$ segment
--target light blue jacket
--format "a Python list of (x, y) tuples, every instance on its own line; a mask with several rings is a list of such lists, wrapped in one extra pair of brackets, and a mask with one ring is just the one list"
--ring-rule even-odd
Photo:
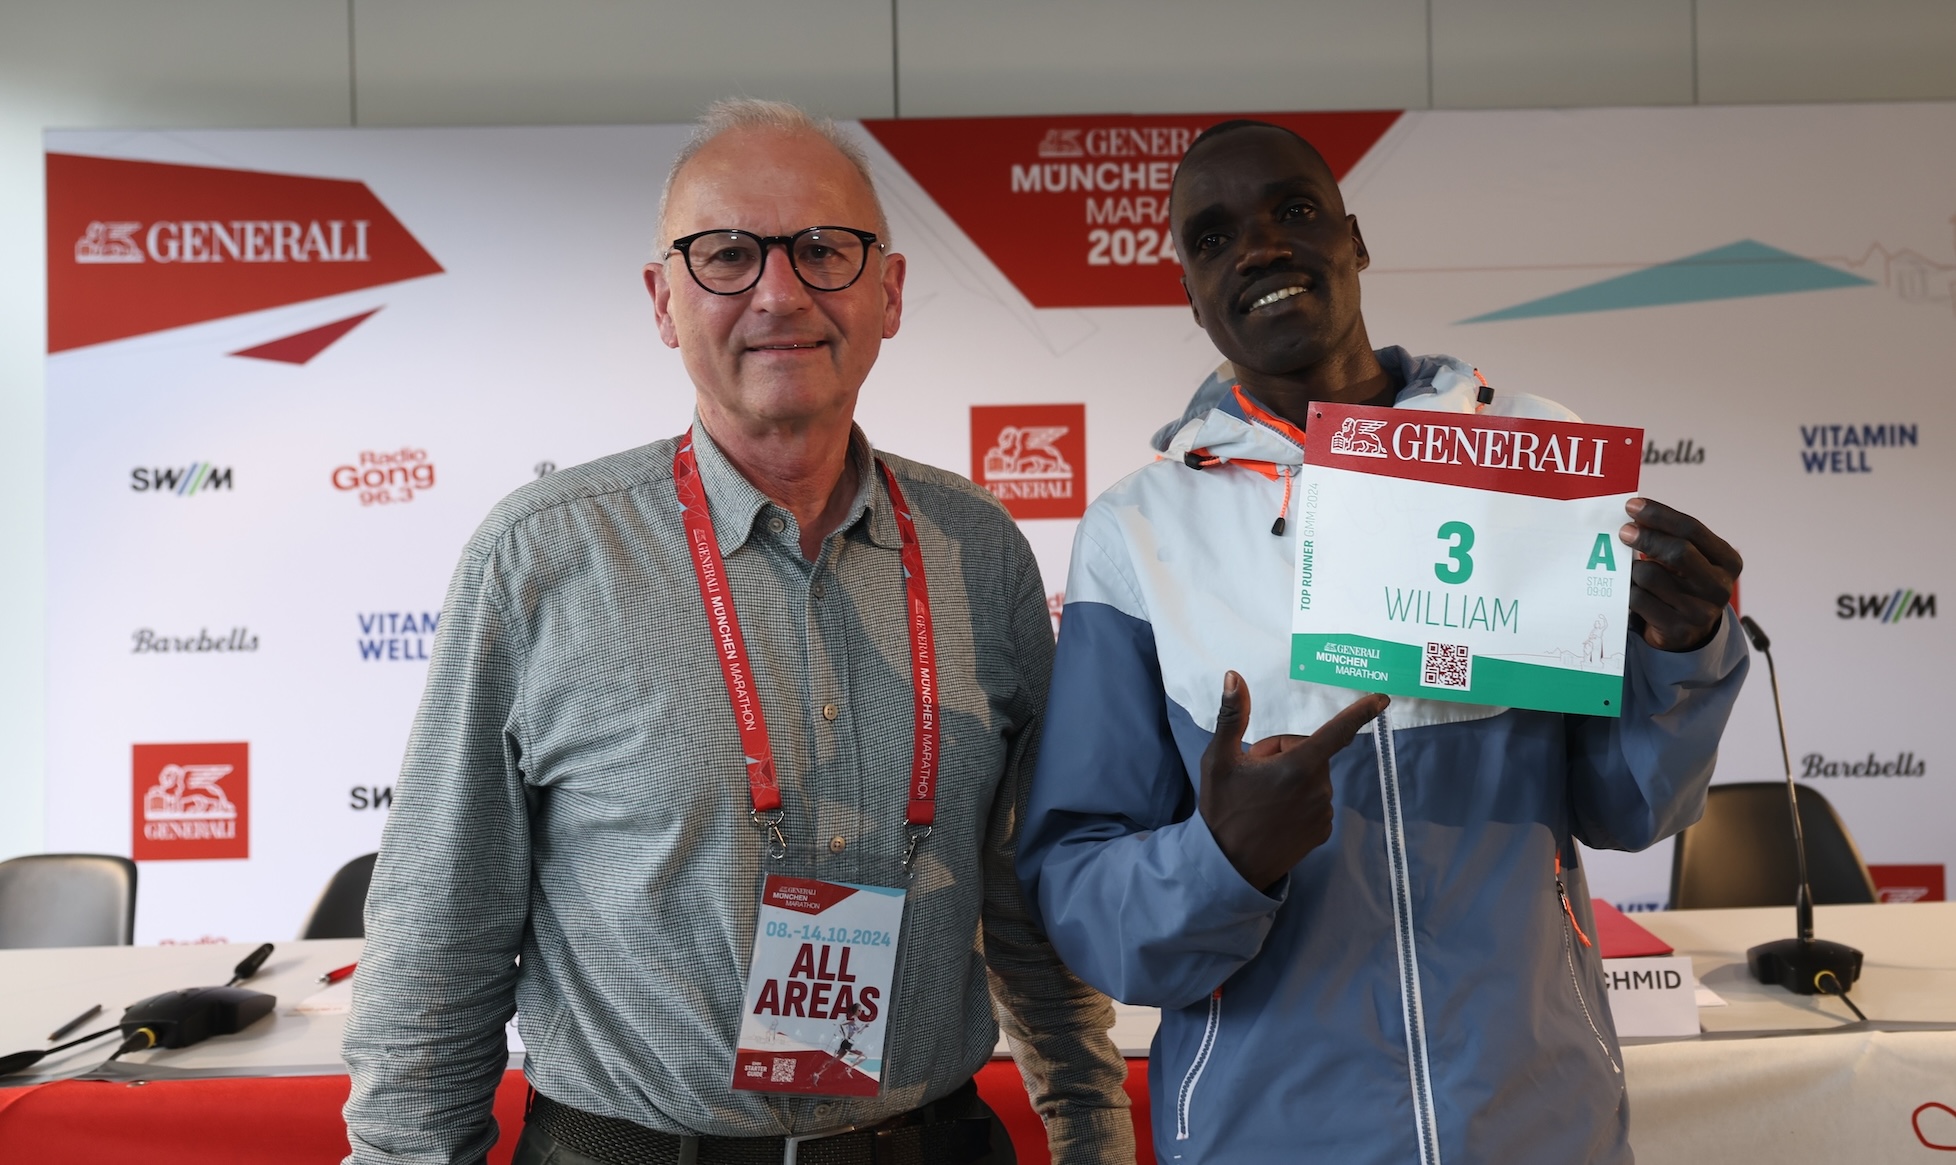
[[(1622, 1065), (1596, 952), (1575, 933), (1594, 931), (1575, 843), (1637, 851), (1677, 832), (1699, 817), (1720, 737), (1748, 664), (1733, 612), (1710, 643), (1693, 653), (1663, 653), (1630, 636), (1621, 720), (1397, 698), (1389, 711), (1397, 775), (1384, 774), (1371, 728), (1332, 760), (1334, 834), (1266, 895), (1238, 876), (1195, 809), (1201, 757), (1212, 735), (1225, 669), (1242, 673), (1253, 695), (1248, 739), (1314, 731), (1358, 693), (1289, 680), (1291, 538), (1271, 535), (1284, 484), (1237, 465), (1189, 468), (1186, 451), (1298, 466), (1302, 451), (1275, 428), (1248, 418), (1225, 382), (1211, 377), (1182, 419), (1156, 437), (1164, 458), (1122, 480), (1089, 507), (1076, 536), (1042, 749), (1017, 866), (1054, 945), (1079, 976), (1119, 1000), (1163, 1009), (1149, 1067), (1155, 1141), (1161, 1162), (1541, 1162), (1629, 1162)], [(1466, 364), (1388, 349), (1378, 355), (1407, 382), (1397, 407), (1471, 413), (1476, 385)], [(1571, 419), (1569, 411), (1537, 397), (1497, 394), (1490, 413)]]

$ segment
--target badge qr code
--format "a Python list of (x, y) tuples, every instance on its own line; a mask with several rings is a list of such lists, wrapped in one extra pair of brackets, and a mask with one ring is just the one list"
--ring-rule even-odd
[(1471, 689), (1472, 655), (1469, 646), (1428, 642), (1424, 645), (1421, 664), (1421, 684), (1425, 686), (1464, 690)]

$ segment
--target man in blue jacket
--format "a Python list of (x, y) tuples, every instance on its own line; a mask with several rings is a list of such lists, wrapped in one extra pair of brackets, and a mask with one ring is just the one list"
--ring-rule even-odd
[[(1018, 867), (1055, 947), (1080, 976), (1120, 1000), (1163, 1008), (1150, 1066), (1156, 1144), (1162, 1162), (1629, 1162), (1623, 1076), (1575, 843), (1636, 851), (1676, 833), (1700, 815), (1717, 744), (1746, 670), (1745, 647), (1729, 605), (1741, 557), (1698, 521), (1649, 499), (1632, 500), (1619, 538), (1644, 556), (1635, 564), (1621, 720), (1399, 698), (1382, 724), (1386, 698), (1289, 680), (1291, 539), (1272, 535), (1284, 476), (1301, 463), (1302, 423), (1312, 400), (1473, 413), (1478, 385), (1461, 361), (1371, 348), (1360, 310), (1358, 274), (1369, 262), (1364, 240), (1321, 156), (1288, 129), (1227, 121), (1195, 141), (1176, 175), (1170, 216), (1192, 310), (1230, 364), (1155, 441), (1164, 457), (1108, 490), (1086, 513), (1076, 538), (1048, 713), (1051, 724), (1034, 781)], [(1564, 407), (1523, 394), (1497, 394), (1488, 412), (1573, 420)]]

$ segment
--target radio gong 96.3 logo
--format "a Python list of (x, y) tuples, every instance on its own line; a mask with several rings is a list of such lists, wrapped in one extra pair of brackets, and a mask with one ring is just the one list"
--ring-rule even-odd
[(332, 486), (338, 491), (357, 494), (363, 506), (411, 503), (420, 492), (433, 488), (436, 484), (436, 468), (427, 451), (410, 447), (391, 451), (361, 451), (353, 463), (336, 466), (331, 473)]

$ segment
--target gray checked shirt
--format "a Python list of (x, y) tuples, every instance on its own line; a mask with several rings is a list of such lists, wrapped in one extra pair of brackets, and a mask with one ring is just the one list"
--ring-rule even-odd
[[(860, 487), (849, 516), (812, 563), (801, 554), (796, 520), (742, 477), (695, 421), (696, 454), (776, 756), (789, 855), (772, 862), (753, 823), (739, 739), (684, 541), (668, 439), (544, 477), (503, 500), (471, 539), (454, 576), (372, 884), (344, 1051), (354, 1082), (345, 1113), (355, 1162), (470, 1162), (493, 1144), (492, 1096), (507, 1063), (503, 1025), (517, 1011), (530, 1084), (556, 1101), (663, 1130), (729, 1136), (780, 1136), (877, 1121), (950, 1093), (987, 1061), (1001, 1021), (1060, 1162), (1133, 1162), (1133, 1143), (1109, 1003), (1069, 973), (1028, 916), (1012, 866), (1035, 753), (1054, 649), (1043, 586), (1027, 542), (995, 500), (961, 477), (886, 455), (913, 512), (923, 552), (941, 670), (942, 758), (936, 825), (906, 882), (901, 868), (914, 703), (897, 528), (867, 441), (857, 431), (850, 454)], [(733, 1091), (733, 1057), (763, 878), (772, 872), (909, 889), (880, 1096), (861, 1100)]]

